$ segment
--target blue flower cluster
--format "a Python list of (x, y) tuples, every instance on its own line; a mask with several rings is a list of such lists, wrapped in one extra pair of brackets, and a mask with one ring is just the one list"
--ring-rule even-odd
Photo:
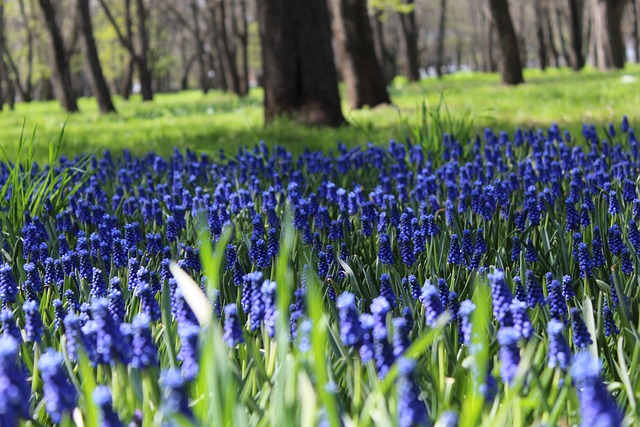
[[(640, 150), (633, 130), (627, 127), (618, 143), (600, 139), (594, 127), (584, 126), (582, 143), (553, 126), (546, 131), (516, 131), (513, 137), (487, 129), (483, 136), (467, 142), (447, 135), (435, 153), (411, 142), (351, 148), (341, 145), (329, 155), (307, 151), (296, 157), (282, 148), (261, 144), (228, 157), (221, 152), (219, 158), (178, 150), (168, 159), (153, 154), (91, 157), (85, 174), (80, 171), (81, 160), (60, 159), (53, 172), (67, 177), (59, 191), (25, 215), (17, 236), (1, 238), (0, 267), (0, 415), (9, 427), (30, 418), (41, 398), (51, 422), (58, 423), (73, 412), (79, 401), (72, 368), (84, 355), (98, 371), (137, 376), (158, 372), (162, 388), (160, 412), (191, 417), (190, 384), (200, 376), (201, 326), (169, 268), (172, 260), (204, 288), (207, 282), (198, 247), (206, 227), (214, 245), (228, 229), (232, 241), (220, 249), (223, 256), (218, 291), (209, 300), (228, 352), (254, 358), (245, 348), (264, 347), (279, 333), (286, 334), (295, 353), (307, 354), (314, 325), (308, 313), (308, 285), (320, 286), (328, 320), (345, 355), (367, 366), (382, 380), (397, 366), (399, 425), (430, 425), (435, 419), (457, 421), (455, 413), (429, 413), (435, 406), (427, 401), (424, 358), (409, 349), (436, 328), (446, 353), (456, 360), (478, 350), (483, 333), (494, 341), (485, 387), (497, 379), (508, 387), (530, 381), (530, 371), (522, 368), (525, 346), (536, 345), (546, 348), (546, 364), (535, 369), (555, 369), (562, 376), (587, 347), (615, 345), (614, 337), (638, 319), (620, 320), (639, 296), (629, 290), (638, 264), (640, 205), (636, 182), (640, 161)], [(592, 411), (616, 424), (620, 418), (602, 385), (596, 361), (575, 369), (573, 375), (583, 414)], [(290, 223), (296, 239), (288, 263), (292, 277), (289, 311), (283, 314), (278, 308), (277, 267), (284, 225)], [(103, 425), (124, 425), (117, 412), (121, 405), (107, 386), (100, 384), (93, 394)], [(474, 329), (474, 317), (482, 303), (491, 303), (491, 318)], [(36, 353), (39, 378), (30, 385), (21, 360), (33, 362)], [(474, 300), (476, 287), (487, 287), (491, 301)], [(0, 186), (9, 181), (10, 168), (1, 165)], [(286, 331), (278, 331), (280, 315), (288, 319)], [(447, 366), (442, 375), (454, 375), (454, 366)], [(605, 377), (611, 381), (616, 374), (607, 369)], [(348, 387), (347, 382), (336, 382), (335, 388)]]

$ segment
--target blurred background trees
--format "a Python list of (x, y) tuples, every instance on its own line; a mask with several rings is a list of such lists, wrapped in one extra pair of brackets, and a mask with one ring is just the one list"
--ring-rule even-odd
[[(587, 65), (605, 70), (623, 68), (627, 61), (639, 61), (638, 0), (312, 0), (307, 9), (315, 12), (297, 11), (293, 1), (228, 0), (14, 0), (0, 2), (0, 104), (12, 109), (14, 103), (57, 98), (66, 111), (77, 111), (77, 96), (95, 96), (103, 112), (114, 111), (111, 94), (127, 99), (133, 93), (152, 101), (154, 93), (198, 88), (205, 93), (214, 88), (245, 96), (251, 87), (264, 87), (267, 120), (285, 114), (308, 123), (336, 125), (344, 121), (338, 105), (336, 110), (337, 81), (344, 81), (346, 98), (350, 109), (389, 103), (388, 88), (395, 78), (410, 82), (462, 71), (500, 72), (505, 84), (521, 84), (523, 67), (570, 67), (577, 72)], [(293, 34), (296, 40), (285, 40)]]

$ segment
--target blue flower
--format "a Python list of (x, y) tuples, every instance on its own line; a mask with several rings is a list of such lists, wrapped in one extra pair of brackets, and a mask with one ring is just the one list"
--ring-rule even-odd
[(0, 299), (4, 306), (9, 306), (16, 301), (16, 297), (18, 293), (18, 288), (14, 279), (11, 267), (7, 264), (2, 264), (0, 267)]
[(459, 326), (459, 341), (467, 346), (471, 345), (472, 331), (472, 321), (471, 317), (476, 307), (471, 300), (465, 300), (460, 304), (460, 308), (458, 312)]
[(609, 307), (606, 299), (603, 304), (603, 309), (602, 313), (604, 322), (605, 336), (610, 336), (614, 334), (619, 334), (620, 332), (616, 325), (613, 317), (613, 313)]
[(3, 420), (3, 425), (10, 427), (17, 426), (20, 419), (29, 419), (29, 405), (31, 394), (29, 383), (27, 381), (27, 375), (18, 363), (18, 354), (19, 350), (18, 343), (13, 337), (3, 334), (0, 338), (0, 419)]
[(526, 290), (527, 294), (526, 297), (527, 301), (526, 301), (530, 308), (535, 308), (536, 305), (545, 305), (546, 303), (541, 285), (535, 276), (532, 270), (526, 270)]
[(464, 264), (464, 260), (463, 256), (458, 239), (458, 235), (453, 233), (450, 237), (450, 243), (448, 257), (448, 263), (451, 264), (460, 265)]
[(237, 309), (236, 304), (232, 303), (225, 306), (224, 309), (224, 314), (225, 318), (223, 338), (226, 344), (230, 347), (234, 347), (238, 344), (244, 343), (244, 339), (241, 326), (237, 316)]
[(607, 391), (607, 390), (600, 377), (600, 360), (594, 357), (587, 351), (581, 351), (576, 355), (571, 372), (578, 393), (578, 397), (580, 404), (581, 421), (581, 426), (585, 427), (592, 426), (613, 427), (622, 425), (623, 414)]
[(431, 425), (425, 404), (420, 398), (421, 393), (420, 388), (416, 382), (414, 373), (416, 365), (415, 361), (411, 359), (401, 358), (398, 362), (399, 373), (397, 391), (398, 399), (397, 410), (399, 427), (427, 427)]
[(420, 300), (425, 308), (426, 324), (431, 327), (435, 327), (437, 319), (444, 311), (437, 288), (428, 281), (427, 282), (422, 289)]
[(188, 383), (187, 378), (183, 377), (178, 369), (169, 369), (162, 372), (160, 378), (160, 384), (163, 390), (163, 403), (161, 408), (164, 413), (169, 415), (176, 414), (180, 414), (189, 418), (194, 417), (189, 406), (188, 389)]
[(94, 403), (100, 408), (100, 426), (105, 427), (123, 427), (124, 425), (113, 408), (112, 403), (112, 398), (111, 393), (108, 387), (104, 385), (99, 385), (94, 389), (93, 396)]
[(38, 367), (43, 383), (44, 400), (46, 410), (54, 423), (59, 424), (62, 418), (65, 413), (70, 415), (76, 405), (77, 399), (77, 393), (74, 387), (70, 382), (68, 376), (63, 367), (63, 358), (61, 354), (50, 348), (38, 359)]
[(560, 369), (565, 370), (571, 365), (571, 352), (567, 342), (563, 334), (564, 325), (558, 320), (552, 318), (547, 325), (547, 332), (549, 339), (549, 355), (548, 366), (551, 368), (559, 367)]
[(573, 333), (573, 342), (575, 347), (580, 349), (584, 349), (588, 347), (593, 342), (588, 330), (580, 314), (580, 311), (576, 308), (572, 308), (570, 314), (571, 312), (571, 326)]
[(132, 323), (133, 335), (133, 341), (130, 365), (135, 368), (144, 369), (152, 366), (156, 366), (158, 362), (157, 357), (158, 351), (153, 341), (150, 326), (150, 319), (145, 313), (140, 313), (134, 318)]
[(503, 327), (498, 331), (499, 355), (501, 364), (500, 367), (500, 373), (502, 380), (506, 383), (511, 384), (515, 378), (520, 360), (520, 356), (519, 349), (517, 345), (520, 335), (513, 327)]
[(22, 308), (25, 314), (25, 329), (26, 337), (27, 341), (34, 342), (39, 342), (42, 334), (43, 324), (42, 319), (39, 312), (39, 304), (36, 300), (32, 300), (24, 303)]
[(389, 274), (383, 273), (380, 278), (380, 296), (386, 298), (392, 308), (394, 308), (397, 306), (396, 295), (392, 286)]

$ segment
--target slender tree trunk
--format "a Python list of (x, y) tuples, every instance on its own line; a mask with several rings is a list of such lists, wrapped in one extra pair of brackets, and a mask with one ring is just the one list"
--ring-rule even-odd
[(95, 40), (94, 37), (89, 4), (89, 0), (77, 0), (76, 5), (79, 16), (79, 20), (81, 36), (81, 45), (92, 91), (99, 105), (99, 109), (103, 113), (115, 112), (116, 110), (111, 98), (110, 90), (104, 77)]
[(370, 26), (366, 0), (330, 0), (333, 18), (333, 31), (336, 44), (338, 61), (346, 87), (347, 98), (352, 109), (359, 109), (366, 105), (373, 107), (377, 105), (390, 102), (383, 73), (376, 57), (372, 31)]
[(471, 49), (470, 54), (473, 64), (473, 71), (480, 71), (480, 66), (478, 58), (478, 53), (482, 54), (482, 44), (481, 42), (484, 38), (483, 34), (484, 30), (484, 26), (479, 23), (478, 14), (476, 10), (476, 4), (474, 0), (468, 0), (468, 10), (472, 26), (475, 30), (471, 36), (470, 45)]
[(152, 74), (149, 65), (149, 39), (147, 27), (147, 19), (148, 13), (143, 0), (136, 0), (136, 12), (138, 25), (139, 45), (140, 52), (136, 56), (136, 60), (141, 88), (141, 92), (143, 101), (153, 101)]
[(370, 18), (372, 25), (376, 55), (382, 68), (386, 83), (390, 83), (395, 76), (395, 58), (390, 54), (385, 40), (384, 33), (383, 23), (381, 19), (382, 11), (377, 10), (371, 18)]
[(638, 5), (638, 0), (632, 0), (632, 8), (633, 18), (632, 16), (633, 26), (632, 33), (634, 44), (633, 49), (634, 47), (634, 57), (636, 63), (640, 63), (640, 41), (639, 26)]
[(568, 0), (569, 11), (570, 33), (571, 46), (569, 58), (570, 64), (573, 70), (578, 71), (584, 67), (585, 63), (585, 59), (583, 51), (583, 22), (584, 0)]
[(567, 48), (567, 44), (564, 35), (563, 27), (564, 29), (563, 20), (563, 16), (561, 8), (557, 4), (556, 6), (555, 13), (556, 17), (557, 27), (560, 45), (561, 51), (562, 51), (562, 55), (567, 63), (569, 62), (569, 53)]
[(239, 96), (246, 96), (249, 92), (249, 73), (248, 50), (248, 33), (247, 10), (246, 0), (237, 0), (232, 12), (232, 27), (235, 38), (240, 51), (240, 64), (242, 71), (239, 75)]
[(51, 53), (51, 67), (55, 91), (63, 108), (68, 112), (78, 112), (78, 107), (76, 97), (73, 86), (70, 68), (70, 62), (64, 44), (62, 35), (58, 25), (54, 6), (50, 0), (38, 0), (44, 17), (45, 25), (48, 35)]
[(120, 85), (119, 92), (121, 97), (126, 100), (130, 99), (132, 87), (133, 81), (133, 76), (135, 68), (135, 60), (132, 58), (130, 58), (127, 63)]
[(226, 5), (225, 0), (212, 0), (211, 12), (216, 31), (214, 37), (220, 39), (218, 43), (220, 55), (220, 61), (224, 70), (224, 75), (226, 79), (226, 86), (236, 94), (240, 94), (240, 81), (237, 68), (235, 53), (231, 46), (231, 42), (228, 38)]
[(175, 9), (172, 9), (179, 19), (182, 24), (189, 30), (194, 42), (196, 50), (195, 55), (190, 58), (181, 82), (181, 88), (187, 84), (189, 71), (194, 61), (198, 64), (198, 80), (199, 86), (203, 93), (208, 93), (209, 89), (208, 74), (208, 70), (206, 58), (206, 51), (200, 24), (201, 9), (197, 0), (191, 0), (189, 4), (190, 18), (184, 17)]
[(599, 68), (603, 69), (624, 68), (625, 58), (625, 49), (621, 26), (622, 26), (622, 18), (627, 0), (592, 0), (593, 6), (595, 30), (594, 31)]
[[(418, 46), (417, 37), (418, 35), (414, 9), (409, 13), (400, 13), (400, 19), (403, 41), (402, 45), (403, 49), (403, 74), (411, 81), (418, 81), (420, 78), (418, 58)], [(402, 0), (403, 4), (415, 6), (414, 0)]]
[(257, 1), (257, 13), (261, 39), (262, 60), (264, 69), (264, 101), (265, 121), (269, 122), (279, 116), (284, 115), (300, 122), (312, 125), (337, 126), (345, 123), (341, 110), (336, 71), (331, 44), (331, 34), (329, 14), (325, 0), (307, 0), (303, 3), (296, 0)]
[(536, 18), (536, 33), (538, 48), (538, 54), (539, 66), (542, 71), (546, 70), (547, 67), (548, 55), (545, 38), (544, 26), (546, 22), (546, 15), (542, 5), (540, 1), (536, 1), (534, 6)]
[(436, 72), (439, 78), (443, 77), (444, 55), (444, 49), (446, 33), (446, 8), (447, 0), (440, 0), (440, 12), (438, 30), (437, 44), (436, 55)]
[(556, 45), (556, 41), (554, 28), (552, 20), (552, 15), (551, 11), (547, 8), (545, 15), (546, 31), (548, 38), (548, 46), (550, 51), (551, 63), (553, 67), (560, 67), (560, 56)]
[(498, 34), (501, 51), (501, 65), (500, 69), (503, 83), (511, 85), (516, 85), (524, 82), (522, 71), (522, 65), (519, 50), (517, 36), (509, 12), (509, 7), (508, 0), (489, 0), (490, 11)]

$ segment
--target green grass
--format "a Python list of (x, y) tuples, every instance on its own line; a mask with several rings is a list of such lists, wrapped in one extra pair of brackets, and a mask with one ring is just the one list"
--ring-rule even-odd
[(0, 146), (5, 149), (11, 159), (15, 158), (21, 132), (30, 135), (36, 127), (36, 158), (46, 160), (48, 143), (58, 138), (66, 120), (66, 126), (62, 154), (71, 155), (110, 148), (113, 152), (128, 148), (137, 155), (152, 150), (166, 155), (176, 147), (213, 151), (221, 149), (234, 152), (239, 146), (252, 144), (262, 139), (271, 144), (280, 144), (297, 153), (304, 148), (327, 150), (334, 147), (337, 140), (352, 145), (368, 142), (383, 143), (392, 138), (401, 139), (412, 134), (411, 130), (419, 121), (423, 101), (429, 106), (436, 106), (442, 96), (452, 117), (459, 117), (470, 112), (474, 117), (475, 132), (489, 126), (510, 131), (517, 127), (547, 127), (554, 121), (577, 132), (584, 121), (603, 125), (612, 120), (617, 121), (626, 113), (633, 124), (640, 119), (640, 82), (624, 84), (621, 77), (626, 74), (640, 79), (640, 66), (630, 65), (623, 71), (603, 74), (592, 69), (577, 73), (565, 69), (548, 71), (526, 70), (527, 84), (515, 88), (503, 86), (497, 74), (464, 73), (447, 76), (442, 80), (429, 79), (417, 84), (403, 84), (398, 78), (390, 91), (395, 105), (349, 112), (345, 103), (344, 113), (351, 125), (336, 129), (307, 128), (283, 120), (267, 127), (263, 126), (261, 104), (262, 92), (257, 88), (245, 100), (218, 91), (205, 95), (197, 91), (157, 95), (153, 103), (142, 103), (137, 97), (127, 101), (116, 98), (117, 115), (100, 116), (93, 99), (80, 99), (80, 114), (67, 115), (55, 101), (17, 104), (15, 112), (0, 112)]

